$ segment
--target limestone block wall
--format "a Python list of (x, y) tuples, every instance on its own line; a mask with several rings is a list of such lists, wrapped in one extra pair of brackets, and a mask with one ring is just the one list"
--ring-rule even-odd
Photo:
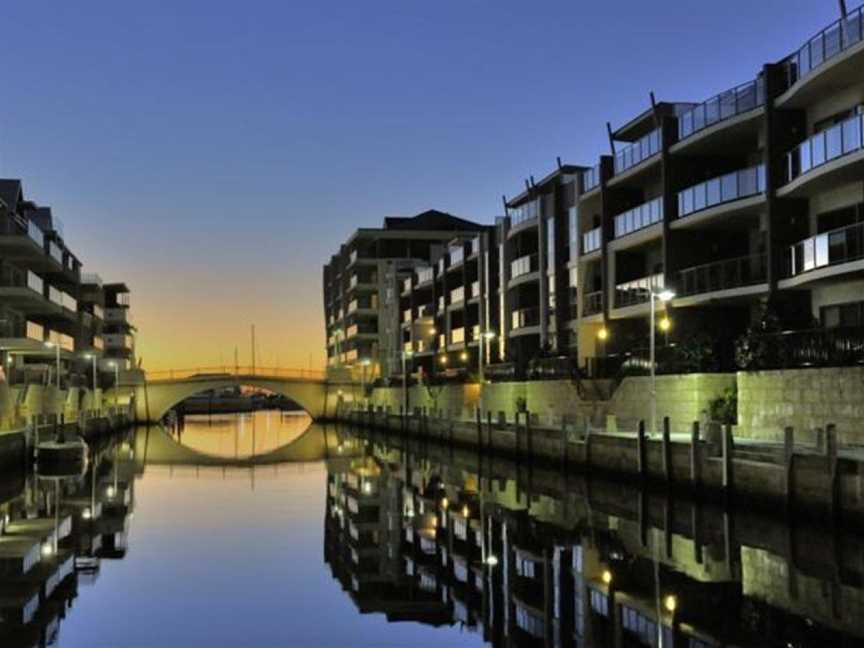
[[(688, 374), (657, 376), (657, 410), (658, 424), (666, 416), (670, 417), (671, 429), (673, 433), (689, 433), (692, 428), (692, 423), (703, 419), (703, 412), (708, 410), (710, 402), (722, 395), (727, 388), (734, 387), (736, 382), (736, 374)], [(651, 384), (650, 377), (626, 377), (614, 393), (610, 406), (610, 412), (616, 416), (618, 426), (621, 431), (634, 431), (640, 420), (650, 421), (651, 411)]]
[(806, 443), (814, 439), (813, 429), (824, 428), (828, 423), (836, 424), (840, 443), (860, 445), (864, 429), (864, 367), (854, 367), (750, 372), (739, 372), (737, 377), (739, 390), (738, 414), (739, 420), (738, 434), (747, 437), (781, 440), (784, 427), (791, 426), (796, 430), (796, 439)]

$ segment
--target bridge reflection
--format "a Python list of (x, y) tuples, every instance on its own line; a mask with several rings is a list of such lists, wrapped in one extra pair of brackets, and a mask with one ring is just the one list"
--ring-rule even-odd
[[(178, 431), (173, 432), (160, 424), (140, 429), (135, 438), (135, 451), (142, 467), (153, 465), (180, 466), (217, 466), (246, 468), (252, 466), (315, 462), (330, 459), (353, 456), (357, 449), (349, 442), (341, 441), (335, 427), (310, 423), (304, 430), (300, 431), (286, 444), (259, 452), (254, 451), (256, 444), (251, 429), (247, 434), (254, 450), (248, 454), (222, 455), (208, 452), (185, 442), (186, 433)], [(298, 420), (298, 424), (309, 422), (308, 418)]]

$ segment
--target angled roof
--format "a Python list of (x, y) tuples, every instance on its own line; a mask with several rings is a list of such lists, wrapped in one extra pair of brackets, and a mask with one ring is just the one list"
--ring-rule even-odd
[(384, 229), (391, 230), (401, 230), (452, 231), (480, 230), (486, 227), (481, 224), (463, 219), (448, 213), (431, 209), (410, 217), (389, 217), (384, 219)]
[(21, 181), (16, 179), (0, 179), (0, 199), (10, 210), (14, 210), (19, 202), (23, 200), (23, 189)]

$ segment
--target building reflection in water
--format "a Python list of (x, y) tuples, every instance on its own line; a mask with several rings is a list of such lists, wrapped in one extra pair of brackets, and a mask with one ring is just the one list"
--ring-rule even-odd
[(97, 581), (102, 560), (122, 559), (126, 553), (128, 532), (134, 504), (135, 457), (131, 438), (123, 436), (101, 446), (91, 446), (91, 460), (81, 474), (49, 475), (38, 470), (16, 475), (6, 474), (0, 482), (0, 588), (0, 646), (50, 646), (58, 641), (61, 621), (72, 607), (81, 586), (86, 587)]
[(632, 486), (576, 476), (437, 446), (407, 447), (396, 438), (365, 437), (366, 451), (362, 458), (328, 460), (324, 559), (361, 613), (381, 612), (391, 621), (411, 620), (434, 625), (458, 624), (496, 646), (752, 646), (857, 646), (864, 633), (864, 554), (858, 534), (813, 523), (793, 526), (742, 505), (733, 511), (664, 492), (647, 493)]

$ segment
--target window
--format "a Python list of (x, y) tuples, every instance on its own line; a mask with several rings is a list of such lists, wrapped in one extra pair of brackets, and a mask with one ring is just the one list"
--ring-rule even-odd
[(823, 327), (827, 328), (848, 327), (864, 327), (864, 301), (824, 306), (820, 309), (820, 319)]

